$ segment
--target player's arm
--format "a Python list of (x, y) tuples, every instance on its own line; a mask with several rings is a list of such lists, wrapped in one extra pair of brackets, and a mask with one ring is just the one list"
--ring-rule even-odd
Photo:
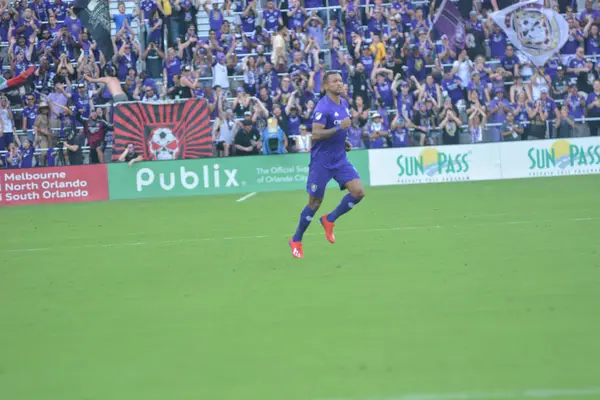
[(325, 129), (325, 125), (317, 123), (313, 123), (312, 130), (312, 140), (325, 140), (331, 137), (337, 133), (338, 129), (341, 125), (339, 125), (336, 127), (328, 129)]

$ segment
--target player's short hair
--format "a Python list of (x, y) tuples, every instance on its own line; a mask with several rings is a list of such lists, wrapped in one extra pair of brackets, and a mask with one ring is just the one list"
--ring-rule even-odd
[(335, 71), (329, 71), (325, 73), (324, 78), (324, 82), (328, 82), (329, 77), (333, 75), (340, 75), (340, 73)]

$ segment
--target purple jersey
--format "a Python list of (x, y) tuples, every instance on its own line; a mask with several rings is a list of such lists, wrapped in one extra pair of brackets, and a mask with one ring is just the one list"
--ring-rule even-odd
[(288, 28), (294, 30), (299, 27), (300, 28), (304, 27), (303, 26), (305, 21), (305, 17), (300, 8), (299, 10), (295, 12), (290, 16), (288, 18)]
[(360, 128), (351, 126), (348, 130), (348, 139), (351, 144), (353, 149), (357, 149), (362, 147), (362, 142), (363, 130)]
[(68, 5), (61, 1), (61, 2), (57, 3), (55, 2), (50, 4), (48, 8), (53, 10), (54, 13), (58, 22), (63, 22), (67, 15), (67, 9)]
[(26, 129), (29, 130), (33, 129), (34, 124), (38, 114), (38, 108), (39, 107), (36, 106), (32, 107), (25, 107), (22, 112), (22, 117), (27, 119)]
[[(589, 106), (596, 101), (596, 99), (600, 98), (600, 93), (592, 92), (588, 95), (586, 102), (586, 106), (590, 107)], [(600, 113), (600, 107), (594, 106), (590, 109), (589, 108), (590, 113), (594, 115)]]
[[(319, 163), (326, 167), (334, 167), (347, 161), (345, 149), (345, 142), (347, 133), (347, 129), (339, 129), (334, 135), (327, 139), (323, 140), (313, 141), (311, 152), (311, 163)], [(327, 94), (318, 103), (315, 109), (314, 115), (313, 124), (320, 124), (324, 125), (324, 129), (330, 129), (339, 126), (342, 120), (350, 117), (349, 105), (344, 99), (340, 99), (340, 104), (336, 104)]]
[[(307, 182), (307, 191), (312, 197), (323, 198), (328, 182), (332, 179), (336, 180), (342, 190), (347, 182), (359, 178), (358, 173), (348, 160), (346, 155), (345, 144), (349, 129), (338, 129), (334, 135), (326, 140), (312, 140), (311, 157)], [(313, 123), (324, 125), (325, 129), (337, 128), (343, 119), (351, 117), (347, 101), (340, 99), (340, 104), (335, 103), (327, 94), (320, 100), (315, 109)]]
[(382, 83), (376, 83), (376, 88), (383, 102), (389, 110), (394, 107), (394, 96), (392, 90), (391, 82), (387, 79)]
[(384, 148), (384, 138), (380, 136), (376, 138), (374, 138), (375, 133), (388, 130), (387, 126), (381, 122), (377, 123), (373, 121), (369, 126), (368, 131), (370, 140), (369, 141), (369, 148), (371, 149)]
[(82, 22), (77, 17), (73, 18), (72, 19), (69, 15), (65, 20), (64, 25), (68, 27), (69, 31), (69, 32), (76, 42), (79, 40), (79, 35), (83, 27)]
[(27, 149), (23, 148), (25, 147), (20, 147), (19, 151), (21, 152), (22, 158), (20, 167), (23, 168), (32, 168), (33, 164), (34, 148), (30, 147)]
[(595, 55), (600, 54), (600, 36), (596, 37), (594, 37), (590, 35), (586, 41), (586, 50), (585, 54), (588, 55)]
[(210, 30), (211, 29), (217, 31), (215, 32), (220, 32), (224, 17), (222, 11), (218, 10), (210, 10), (209, 17)]
[(502, 32), (492, 32), (490, 36), (490, 43), (491, 57), (496, 58), (500, 57), (504, 55), (507, 43), (507, 36)]
[(584, 114), (584, 110), (585, 108), (581, 101), (581, 97), (578, 95), (568, 95), (564, 100), (563, 104), (567, 105), (569, 112), (569, 116), (575, 119), (579, 119), (583, 118)]
[(576, 31), (572, 34), (570, 33), (565, 44), (560, 51), (562, 55), (563, 54), (575, 54), (577, 48), (581, 45), (578, 39), (583, 37), (583, 33), (579, 30), (574, 30)]
[(141, 3), (141, 9), (144, 13), (144, 19), (148, 19), (152, 13), (153, 10), (157, 8), (156, 4), (154, 0), (142, 0)]
[(407, 128), (406, 127), (402, 127), (402, 128), (395, 129), (391, 131), (392, 143), (393, 147), (408, 147), (409, 145), (409, 132)]
[(268, 31), (274, 31), (276, 30), (278, 25), (278, 21), (281, 17), (281, 13), (280, 11), (276, 9), (272, 10), (265, 9), (264, 11), (263, 9), (263, 18), (265, 22), (264, 28)]
[(29, 6), (37, 17), (38, 21), (47, 21), (48, 19), (48, 2), (44, 0), (43, 1), (37, 2), (30, 2)]
[(241, 18), (242, 24), (242, 28), (243, 32), (247, 33), (251, 33), (255, 31), (256, 25), (256, 18), (254, 14), (253, 13), (249, 13), (246, 17), (242, 16)]

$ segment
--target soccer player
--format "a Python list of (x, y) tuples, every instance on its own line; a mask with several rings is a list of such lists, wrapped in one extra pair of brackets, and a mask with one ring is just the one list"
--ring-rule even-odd
[(302, 237), (320, 206), (322, 202), (327, 184), (331, 179), (335, 179), (341, 190), (347, 189), (349, 193), (344, 196), (341, 202), (331, 213), (321, 216), (319, 220), (324, 229), (326, 238), (330, 243), (335, 243), (334, 231), (334, 222), (342, 215), (349, 211), (364, 198), (364, 189), (357, 171), (347, 159), (346, 152), (352, 149), (347, 139), (348, 129), (351, 125), (350, 112), (347, 102), (340, 97), (344, 85), (341, 75), (336, 72), (327, 72), (323, 79), (326, 94), (318, 103), (315, 109), (312, 128), (312, 141), (311, 158), (307, 183), (307, 191), (309, 195), (308, 205), (302, 211), (296, 232), (289, 242), (294, 259), (304, 257), (302, 246)]

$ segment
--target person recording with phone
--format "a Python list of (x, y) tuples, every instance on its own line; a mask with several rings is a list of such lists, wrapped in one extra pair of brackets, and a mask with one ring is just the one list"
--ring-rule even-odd
[(143, 161), (143, 157), (141, 154), (137, 153), (133, 144), (134, 143), (128, 143), (126, 148), (124, 152), (120, 155), (118, 160), (121, 162), (127, 162), (130, 168), (134, 163)]
[(157, 80), (162, 78), (163, 70), (163, 61), (165, 58), (165, 54), (158, 48), (154, 42), (150, 42), (146, 50), (142, 53), (141, 58), (146, 64), (146, 71), (149, 78)]

